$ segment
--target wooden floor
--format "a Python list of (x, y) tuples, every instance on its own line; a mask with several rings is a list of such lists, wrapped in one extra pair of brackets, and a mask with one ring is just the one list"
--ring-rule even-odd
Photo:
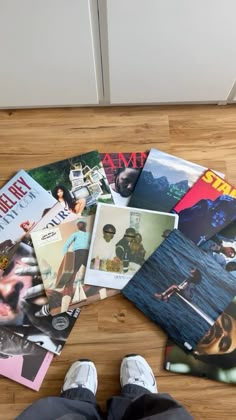
[[(230, 182), (236, 184), (236, 108), (232, 106), (193, 106), (153, 107), (134, 107), (34, 110), (0, 111), (0, 182), (2, 186), (18, 169), (26, 169), (82, 153), (96, 148), (100, 151), (140, 151), (154, 147), (226, 173)], [(60, 357), (55, 357), (44, 380), (41, 390), (37, 393), (2, 377), (0, 381), (0, 420), (12, 419), (31, 403), (41, 397), (58, 395), (66, 372), (72, 362), (81, 357), (90, 358), (96, 363), (99, 376), (98, 401), (103, 404), (108, 397), (119, 392), (119, 366), (122, 356), (131, 352), (141, 353), (149, 361), (157, 378), (160, 391), (170, 393), (187, 407), (196, 419), (226, 420), (236, 418), (236, 388), (209, 380), (172, 374), (163, 370), (163, 352), (166, 337), (164, 333), (151, 322), (126, 299), (119, 295), (104, 301), (85, 307)]]

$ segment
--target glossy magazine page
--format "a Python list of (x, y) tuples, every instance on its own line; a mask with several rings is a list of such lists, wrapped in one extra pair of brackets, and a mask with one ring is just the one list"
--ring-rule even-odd
[(204, 167), (194, 163), (155, 149), (151, 149), (148, 156), (129, 203), (130, 207), (135, 207), (160, 211), (169, 212), (175, 205), (186, 193), (203, 173), (207, 169)]
[(140, 268), (144, 262), (161, 243), (168, 232), (177, 227), (178, 223), (178, 218), (176, 215), (127, 207), (122, 207), (103, 204), (99, 204), (97, 209), (86, 271), (85, 276), (85, 284), (97, 285), (112, 288), (122, 289), (132, 277)]
[(231, 302), (236, 294), (236, 285), (235, 278), (218, 265), (214, 260), (187, 238), (179, 230), (174, 230), (144, 264), (121, 292), (129, 299), (152, 320), (161, 326), (176, 343), (190, 351), (196, 349), (202, 339), (213, 325), (219, 316)]
[(173, 211), (179, 215), (179, 230), (199, 246), (203, 244), (214, 235), (236, 219), (236, 188), (230, 184), (211, 170), (207, 170), (174, 208)]
[(147, 158), (148, 152), (128, 152), (124, 153), (120, 152), (113, 152), (111, 153), (102, 153), (100, 154), (103, 166), (110, 186), (113, 199), (115, 204), (119, 206), (126, 206), (130, 200), (131, 196), (139, 177), (143, 167)]
[(97, 202), (113, 203), (110, 189), (101, 160), (100, 155), (97, 151), (92, 151), (87, 153), (62, 160), (29, 170), (28, 173), (54, 197), (61, 205), (64, 210), (77, 214), (77, 216), (94, 214), (96, 209)]
[(164, 366), (166, 370), (179, 374), (185, 374), (203, 377), (221, 382), (232, 384), (236, 384), (236, 300), (234, 298), (207, 333), (203, 338), (194, 352), (188, 353), (178, 346), (170, 339), (168, 339), (164, 359)]
[(0, 328), (1, 341), (0, 364), (0, 374), (32, 389), (38, 391), (42, 383), (53, 357), (52, 353), (48, 352), (25, 339), (13, 333), (2, 327)]

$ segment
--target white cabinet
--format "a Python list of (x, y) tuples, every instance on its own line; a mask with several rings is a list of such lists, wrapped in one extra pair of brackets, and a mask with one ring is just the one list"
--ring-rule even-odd
[[(108, 67), (105, 72), (109, 86), (109, 95), (111, 104), (132, 103), (152, 103), (211, 102), (225, 101), (236, 79), (236, 27), (235, 23), (236, 7), (236, 0), (106, 0), (107, 27), (102, 32), (103, 47), (108, 50), (103, 53), (104, 62)], [(104, 8), (104, 0), (100, 0), (100, 7)]]
[(0, 107), (18, 107), (98, 104), (101, 84), (100, 54), (96, 16), (97, 0), (0, 0)]

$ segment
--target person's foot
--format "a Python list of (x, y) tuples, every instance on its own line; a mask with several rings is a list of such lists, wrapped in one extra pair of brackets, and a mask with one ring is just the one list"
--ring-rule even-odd
[(148, 363), (142, 356), (138, 355), (131, 354), (124, 357), (121, 363), (120, 372), (120, 381), (122, 389), (126, 385), (133, 384), (144, 387), (153, 393), (158, 393), (156, 381), (152, 370)]
[(84, 358), (73, 363), (67, 373), (65, 377), (64, 383), (63, 385), (62, 392), (72, 388), (76, 388), (80, 386), (84, 388), (89, 389), (95, 396), (97, 389), (98, 382), (97, 375), (97, 371), (95, 366), (93, 362)]

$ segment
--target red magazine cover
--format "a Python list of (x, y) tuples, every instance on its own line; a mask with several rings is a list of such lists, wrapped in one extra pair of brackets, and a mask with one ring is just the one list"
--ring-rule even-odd
[(204, 173), (173, 209), (172, 211), (179, 215), (179, 222), (178, 229), (199, 246), (203, 244), (203, 243), (236, 219), (236, 188), (212, 171), (208, 169)]
[(128, 152), (124, 153), (120, 152), (113, 152), (111, 153), (101, 153), (100, 155), (101, 159), (111, 190), (113, 200), (115, 204), (122, 206), (127, 206), (131, 197), (131, 195), (138, 180), (139, 176), (147, 158), (148, 152)]

